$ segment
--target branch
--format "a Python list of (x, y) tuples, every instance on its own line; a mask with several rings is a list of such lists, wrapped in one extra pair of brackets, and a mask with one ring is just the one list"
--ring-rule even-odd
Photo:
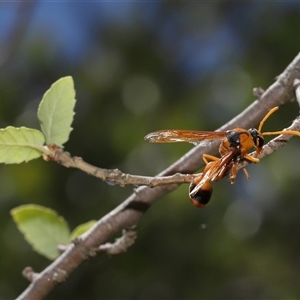
[(153, 177), (127, 174), (122, 172), (118, 169), (103, 169), (92, 165), (86, 162), (80, 157), (71, 157), (70, 153), (65, 152), (61, 149), (57, 149), (52, 159), (53, 160), (70, 169), (70, 167), (79, 169), (88, 174), (96, 177), (101, 179), (109, 184), (113, 185), (117, 184), (121, 186), (129, 185), (133, 185), (137, 186), (142, 185), (153, 187), (160, 185), (176, 184), (185, 183), (189, 183), (197, 175), (176, 173), (176, 174), (168, 176), (159, 176)]
[[(178, 184), (170, 184), (151, 188), (145, 186), (137, 188), (133, 194), (112, 211), (102, 218), (88, 231), (80, 237), (68, 247), (65, 252), (40, 273), (33, 276), (33, 280), (26, 290), (17, 299), (41, 299), (45, 296), (55, 287), (57, 283), (64, 280), (86, 259), (93, 254), (95, 249), (99, 249), (99, 246), (105, 243), (121, 230), (138, 224), (147, 209), (160, 198), (177, 188)], [(245, 110), (232, 120), (218, 130), (226, 130), (238, 127), (248, 128), (257, 124), (270, 108), (289, 102), (294, 96), (293, 84), (295, 79), (300, 77), (300, 55), (298, 54), (294, 60), (270, 87), (254, 102)], [(200, 144), (191, 150), (169, 167), (157, 176), (164, 176), (171, 175), (175, 173), (193, 173), (203, 164), (202, 159), (202, 154), (207, 153), (216, 152), (218, 145), (216, 143), (204, 148)]]
[[(264, 144), (263, 150), (258, 156), (259, 159), (261, 159), (268, 156), (272, 154), (276, 151), (281, 147), (285, 146), (289, 140), (294, 136), (292, 135), (281, 134), (268, 142), (265, 146)], [(294, 120), (290, 126), (282, 130), (293, 131), (299, 131), (300, 133), (300, 116), (299, 116), (294, 119)], [(295, 93), (296, 99), (300, 107), (300, 81), (299, 79), (295, 79), (293, 85), (295, 89)], [(249, 164), (250, 162), (246, 160), (239, 164), (240, 165), (236, 168), (239, 169), (243, 168)], [(253, 152), (249, 154), (252, 156), (256, 153), (254, 152)]]
[[(260, 159), (264, 158), (272, 154), (276, 151), (281, 147), (285, 146), (289, 140), (294, 136), (290, 135), (282, 134), (271, 140), (266, 144), (264, 146), (262, 151), (257, 157)], [(293, 121), (292, 125), (284, 129), (283, 131), (286, 130), (299, 131), (300, 133), (300, 116), (299, 116)], [(245, 167), (246, 166), (252, 162), (250, 162), (246, 160), (239, 164), (237, 168), (238, 170)], [(257, 152), (253, 152), (249, 154), (252, 156)]]

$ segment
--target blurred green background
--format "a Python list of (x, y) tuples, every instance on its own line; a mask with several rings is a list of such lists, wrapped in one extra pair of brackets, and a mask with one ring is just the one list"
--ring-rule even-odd
[[(210, 2), (81, 2), (37, 2), (1, 2), (0, 10), (0, 127), (11, 125), (38, 128), (36, 111), (43, 94), (55, 80), (67, 75), (73, 76), (77, 95), (76, 114), (70, 139), (64, 148), (73, 155), (81, 156), (90, 163), (103, 168), (118, 168), (127, 173), (145, 175), (155, 175), (193, 147), (189, 144), (151, 145), (142, 138), (149, 132), (166, 128), (214, 130), (233, 117), (253, 101), (252, 88), (259, 86), (267, 88), (292, 60), (300, 49), (300, 2), (294, 2)], [(299, 139), (294, 138), (288, 145), (256, 165), (249, 166), (250, 182), (240, 173), (233, 187), (226, 179), (214, 185), (214, 196), (206, 209), (197, 209), (190, 205), (186, 185), (160, 200), (148, 211), (140, 224), (136, 243), (124, 254), (114, 257), (100, 256), (86, 262), (67, 281), (53, 290), (46, 299), (300, 299), (300, 188)], [(103, 216), (129, 196), (133, 187), (110, 186), (77, 170), (69, 169), (38, 159), (25, 165), (0, 165), (0, 242), (2, 246), (0, 265), (0, 299), (16, 298), (29, 284), (20, 274), (25, 266), (32, 266), (38, 273), (50, 262), (34, 252), (18, 231), (10, 216), (10, 210), (19, 205), (33, 203), (50, 207), (66, 218), (72, 229), (79, 224)], [(265, 130), (278, 130), (289, 125), (299, 110), (294, 102), (285, 106), (268, 120)]]

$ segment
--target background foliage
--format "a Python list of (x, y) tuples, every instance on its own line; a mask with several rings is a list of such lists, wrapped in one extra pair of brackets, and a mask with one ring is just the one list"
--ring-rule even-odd
[[(154, 175), (185, 153), (192, 146), (187, 144), (159, 145), (149, 144), (142, 139), (148, 132), (166, 128), (213, 130), (233, 117), (254, 100), (252, 88), (258, 86), (267, 88), (299, 51), (300, 4), (293, 2), (202, 3), (190, 2), (106, 2), (41, 2), (0, 3), (0, 128), (10, 125), (37, 128), (36, 110), (44, 92), (60, 77), (70, 75), (74, 78), (77, 102), (75, 119), (70, 139), (65, 146), (66, 150), (99, 167), (120, 169), (125, 172), (143, 175)], [(224, 180), (214, 185), (214, 194), (210, 205), (204, 210), (193, 208), (189, 203), (186, 184), (159, 201), (146, 215), (139, 226), (137, 243), (126, 253), (113, 258), (104, 256), (90, 260), (50, 294), (48, 299), (153, 298), (176, 299), (285, 298), (300, 298), (299, 220), (300, 202), (299, 180), (300, 174), (298, 157), (300, 141), (295, 138), (287, 146), (257, 165), (248, 167), (251, 179), (248, 183), (241, 172), (234, 187)], [(111, 210), (132, 192), (132, 188), (112, 187), (86, 174), (38, 159), (25, 165), (0, 165), (0, 240), (2, 247), (0, 263), (0, 297), (4, 299), (14, 298), (29, 285), (20, 273), (28, 264), (39, 272), (50, 262), (33, 251), (18, 231), (8, 212), (18, 205), (32, 203), (49, 207), (65, 217), (72, 228), (91, 219), (97, 219)], [(268, 121), (265, 130), (280, 129), (288, 125), (299, 110), (295, 103), (283, 108)]]

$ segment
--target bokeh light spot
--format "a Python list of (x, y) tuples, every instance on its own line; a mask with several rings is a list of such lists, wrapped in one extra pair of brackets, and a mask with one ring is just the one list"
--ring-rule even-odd
[(125, 106), (129, 111), (136, 115), (142, 115), (152, 110), (158, 102), (160, 97), (160, 92), (158, 87), (156, 83), (151, 79), (146, 77), (138, 76), (134, 76), (127, 80), (124, 85), (122, 92), (122, 99)]
[(224, 216), (224, 222), (227, 229), (230, 233), (240, 239), (245, 239), (250, 237), (258, 231), (262, 221), (262, 216), (261, 212), (257, 210), (254, 206), (241, 201), (239, 201), (230, 205), (227, 210)]

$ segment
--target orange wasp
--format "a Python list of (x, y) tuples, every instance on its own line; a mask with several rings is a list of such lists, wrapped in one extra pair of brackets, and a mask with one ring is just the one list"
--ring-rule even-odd
[[(255, 163), (259, 162), (258, 156), (262, 151), (264, 143), (264, 136), (286, 134), (300, 136), (300, 132), (289, 130), (270, 132), (261, 132), (262, 127), (265, 122), (279, 107), (273, 107), (260, 122), (258, 129), (252, 128), (248, 130), (241, 128), (237, 128), (230, 130), (217, 132), (205, 131), (173, 130), (162, 130), (151, 133), (145, 136), (145, 140), (156, 143), (189, 142), (194, 144), (198, 144), (205, 140), (213, 140), (220, 139), (219, 152), (221, 156), (220, 158), (207, 154), (203, 154), (203, 159), (206, 165), (202, 173), (195, 177), (191, 183), (189, 189), (189, 196), (193, 204), (197, 207), (204, 207), (210, 200), (212, 193), (212, 189), (211, 182), (218, 181), (228, 174), (232, 185), (235, 180), (237, 172), (237, 165), (243, 161), (251, 163)], [(255, 149), (255, 154), (252, 156), (248, 154), (248, 151), (253, 148)], [(242, 168), (248, 180), (249, 178), (248, 171), (244, 168)]]

